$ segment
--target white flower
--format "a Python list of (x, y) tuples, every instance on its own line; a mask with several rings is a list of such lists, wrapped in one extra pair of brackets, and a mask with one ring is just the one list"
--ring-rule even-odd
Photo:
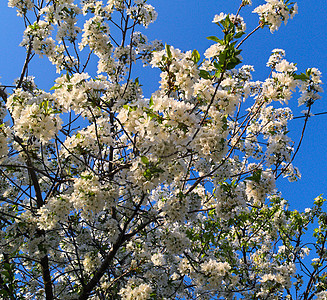
[(327, 300), (327, 291), (322, 291), (318, 293), (314, 296), (316, 296), (316, 300)]
[(152, 289), (150, 285), (145, 283), (137, 283), (136, 285), (136, 280), (134, 279), (130, 279), (126, 287), (122, 288), (119, 293), (120, 294), (122, 299), (125, 300), (145, 300), (149, 299), (151, 295)]
[(215, 57), (219, 55), (225, 48), (225, 46), (218, 43), (211, 45), (205, 52), (204, 55), (207, 59)]
[(152, 255), (151, 260), (155, 266), (162, 266), (166, 263), (164, 255), (161, 253), (156, 253)]
[(201, 265), (201, 270), (207, 275), (211, 277), (221, 276), (225, 276), (225, 275), (231, 268), (228, 262), (221, 262), (211, 259), (210, 260), (206, 262)]
[(258, 13), (261, 19), (264, 23), (268, 24), (271, 32), (273, 32), (278, 29), (283, 21), (286, 24), (290, 16), (292, 18), (297, 12), (297, 7), (296, 2), (291, 8), (291, 4), (287, 4), (282, 0), (266, 0), (266, 4), (259, 6), (253, 10), (254, 13)]
[(25, 15), (28, 11), (33, 9), (34, 7), (34, 3), (30, 0), (9, 0), (8, 3), (8, 7), (15, 7), (17, 11), (17, 15), (20, 16), (21, 16)]
[(290, 63), (283, 59), (283, 60), (276, 64), (275, 69), (278, 72), (285, 72), (292, 73), (296, 71), (297, 69), (297, 67), (293, 64), (295, 63)]
[(214, 23), (218, 23), (225, 19), (227, 16), (228, 15), (222, 12), (218, 15), (215, 15), (214, 18), (212, 22)]

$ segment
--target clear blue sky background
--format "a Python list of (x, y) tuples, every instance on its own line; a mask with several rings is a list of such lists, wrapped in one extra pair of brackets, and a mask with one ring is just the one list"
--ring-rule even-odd
[[(289, 61), (297, 63), (299, 70), (304, 70), (309, 67), (318, 67), (323, 73), (323, 81), (327, 83), (327, 26), (326, 22), (327, 8), (325, 0), (298, 0), (299, 14), (285, 26), (284, 25), (272, 35), (268, 29), (261, 30), (251, 39), (244, 44), (242, 55), (244, 59), (244, 64), (255, 65), (256, 72), (255, 79), (264, 79), (269, 73), (269, 69), (265, 65), (271, 51), (276, 48), (286, 49), (286, 57)], [(222, 12), (229, 13), (236, 13), (240, 0), (154, 0), (148, 2), (157, 8), (159, 15), (157, 21), (146, 30), (142, 30), (151, 39), (159, 39), (184, 51), (196, 49), (201, 53), (212, 43), (205, 38), (211, 35), (219, 35), (218, 27), (211, 22), (215, 14)], [(303, 143), (294, 164), (299, 167), (302, 174), (302, 179), (295, 183), (290, 184), (285, 180), (279, 180), (277, 184), (284, 197), (290, 201), (291, 207), (301, 210), (311, 205), (313, 198), (322, 193), (327, 197), (327, 115), (312, 117), (307, 128)], [(22, 19), (17, 17), (15, 11), (7, 7), (7, 0), (1, 0), (0, 5), (0, 83), (5, 84), (12, 84), (13, 80), (19, 76), (25, 59), (24, 50), (18, 46), (22, 38), (23, 24)], [(35, 59), (30, 68), (30, 75), (36, 75), (36, 82), (40, 88), (48, 89), (53, 85), (53, 81), (56, 75), (53, 67), (44, 59)], [(149, 68), (143, 71), (145, 77), (138, 75), (144, 87), (144, 91), (147, 96), (158, 87), (159, 73)], [(247, 23), (247, 33), (259, 23), (257, 15), (251, 13), (255, 6), (263, 4), (264, 0), (253, 0), (253, 5), (244, 9), (241, 13)], [(290, 134), (294, 141), (298, 141), (303, 119), (291, 121)], [(313, 112), (327, 112), (326, 95), (313, 107)], [(289, 104), (294, 111), (294, 115), (299, 115), (304, 108), (298, 108), (294, 98)], [(323, 88), (327, 91), (327, 85)]]

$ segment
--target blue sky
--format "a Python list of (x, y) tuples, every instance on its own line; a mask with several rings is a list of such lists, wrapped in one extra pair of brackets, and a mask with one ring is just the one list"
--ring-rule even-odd
[[(242, 53), (244, 64), (253, 64), (256, 70), (255, 79), (264, 79), (269, 73), (269, 69), (265, 65), (271, 51), (276, 48), (286, 49), (286, 59), (292, 62), (296, 62), (299, 70), (304, 70), (309, 67), (317, 67), (323, 72), (323, 81), (326, 82), (327, 72), (327, 28), (326, 23), (327, 7), (324, 0), (298, 0), (299, 14), (285, 26), (284, 25), (272, 35), (268, 29), (261, 30), (251, 39), (244, 44)], [(156, 7), (159, 14), (158, 19), (154, 24), (150, 25), (148, 30), (142, 30), (151, 39), (158, 39), (184, 51), (196, 49), (201, 53), (212, 43), (206, 39), (207, 36), (220, 34), (218, 26), (211, 22), (215, 14), (222, 12), (229, 13), (236, 13), (240, 0), (149, 0), (149, 3)], [(327, 115), (312, 117), (308, 125), (303, 143), (294, 164), (299, 167), (302, 174), (302, 179), (295, 183), (290, 184), (285, 180), (278, 180), (277, 187), (281, 190), (284, 197), (290, 201), (291, 207), (301, 210), (311, 205), (313, 198), (320, 194), (327, 196), (327, 156), (326, 152), (327, 138)], [(0, 33), (0, 83), (10, 85), (18, 77), (24, 62), (24, 49), (18, 47), (22, 37), (23, 25), (22, 19), (17, 17), (15, 11), (7, 6), (7, 0), (1, 0), (0, 5), (0, 25), (2, 29)], [(53, 67), (44, 59), (35, 59), (29, 70), (31, 75), (36, 75), (36, 81), (40, 88), (48, 89), (53, 85), (53, 81), (56, 75)], [(159, 73), (149, 68), (144, 71), (144, 77), (138, 75), (144, 87), (144, 91), (147, 96), (158, 87)], [(247, 33), (259, 23), (257, 15), (251, 13), (255, 6), (263, 4), (264, 0), (253, 0), (253, 5), (244, 9), (241, 13), (247, 23)], [(290, 134), (294, 141), (298, 141), (299, 135), (298, 131), (302, 128), (303, 119), (292, 120), (290, 127)], [(327, 112), (326, 95), (313, 107), (313, 112)], [(289, 104), (294, 111), (294, 115), (299, 115), (304, 108), (298, 108), (295, 97)], [(327, 92), (327, 87), (323, 87)]]

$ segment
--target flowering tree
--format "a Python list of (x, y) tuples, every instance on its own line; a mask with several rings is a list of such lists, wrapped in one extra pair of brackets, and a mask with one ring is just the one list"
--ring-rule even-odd
[[(252, 1), (243, 0), (236, 14), (217, 14), (213, 21), (221, 30), (221, 35), (208, 37), (213, 42), (201, 58), (197, 50), (184, 52), (156, 41), (150, 42), (140, 29), (155, 21), (157, 15), (153, 7), (144, 0), (115, 0), (101, 1), (85, 0), (79, 5), (72, 0), (9, 0), (9, 6), (15, 8), (26, 24), (22, 46), (26, 48), (26, 59), (22, 71), (11, 92), (4, 84), (0, 90), (1, 102), (0, 150), (1, 194), (0, 219), (1, 232), (0, 265), (0, 292), (2, 299), (302, 299), (327, 299), (326, 251), (327, 229), (327, 216), (322, 209), (324, 199), (316, 197), (313, 207), (302, 213), (289, 210), (286, 200), (282, 199), (275, 186), (276, 179), (283, 176), (294, 182), (300, 174), (292, 163), (300, 145), (295, 145), (288, 136), (288, 123), (292, 118), (292, 111), (286, 105), (297, 88), (300, 92), (298, 104), (306, 107), (305, 124), (321, 89), (320, 72), (314, 67), (298, 73), (296, 65), (284, 59), (285, 51), (274, 49), (267, 64), (272, 69), (269, 77), (262, 81), (252, 81), (253, 66), (242, 65), (241, 44), (249, 42), (256, 31), (268, 27), (272, 33), (296, 14), (298, 5), (282, 0), (270, 0), (254, 9), (259, 16), (259, 25), (247, 35), (245, 23), (239, 12)], [(46, 56), (56, 67), (58, 76), (50, 93), (38, 88), (27, 72), (29, 63), (35, 55)], [(147, 98), (141, 94), (142, 73), (135, 79), (132, 71), (138, 60), (161, 71), (160, 88)], [(94, 56), (98, 58), (97, 76), (92, 77), (86, 72)], [(314, 237), (308, 240), (303, 237), (312, 222), (314, 226)], [(313, 255), (305, 258), (311, 248)]]

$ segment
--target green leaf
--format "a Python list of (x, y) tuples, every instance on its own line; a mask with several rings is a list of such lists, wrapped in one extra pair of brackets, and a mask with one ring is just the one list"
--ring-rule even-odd
[(218, 70), (217, 70), (214, 75), (216, 78), (220, 78), (220, 76), (221, 72)]
[(213, 63), (214, 67), (218, 70), (216, 71), (221, 71), (222, 70), (222, 66), (218, 63), (214, 61)]
[(62, 87), (62, 85), (57, 85), (59, 86), (54, 86), (50, 88), (50, 90), (54, 90), (58, 89)]
[(227, 57), (227, 49), (226, 49), (220, 53), (219, 56), (219, 60), (222, 65), (225, 61)]
[(210, 36), (206, 38), (209, 40), (211, 40), (217, 42), (217, 43), (220, 42), (220, 38), (219, 40), (218, 37), (214, 36)]
[(150, 170), (148, 169), (144, 171), (143, 175), (147, 180), (151, 180), (152, 179), (152, 175)]
[(152, 107), (154, 105), (153, 98), (151, 95), (149, 103), (149, 107)]
[(246, 180), (255, 181), (253, 182), (259, 183), (261, 178), (262, 172), (262, 170), (260, 169), (253, 171), (252, 176), (245, 178), (245, 180)]
[(295, 80), (300, 80), (304, 81), (309, 80), (310, 77), (307, 75), (303, 73), (302, 73), (298, 75), (296, 74), (294, 74), (293, 77)]
[(193, 63), (198, 63), (200, 59), (200, 55), (198, 51), (195, 49), (194, 51), (193, 49), (192, 55), (192, 57), (191, 55), (193, 61), (195, 62)]
[(246, 33), (242, 31), (241, 31), (237, 33), (236, 33), (234, 37), (236, 39), (240, 38), (241, 37)]
[(200, 70), (199, 76), (202, 78), (207, 79), (211, 79), (211, 77), (209, 73), (210, 72), (208, 72), (204, 70)]
[(141, 156), (141, 160), (145, 165), (149, 165), (149, 161), (147, 157), (143, 156)]
[[(1, 289), (0, 291), (0, 295), (2, 295), (6, 297), (9, 296), (9, 292), (4, 289)], [(3, 299), (8, 299), (6, 298), (5, 298)]]
[(170, 49), (170, 45), (166, 44), (165, 43), (165, 47), (168, 58), (172, 58), (171, 50)]
[(234, 67), (241, 63), (241, 60), (235, 57), (233, 57), (233, 59), (232, 57), (228, 63), (227, 62), (226, 69), (228, 70), (232, 70), (230, 69), (236, 68)]
[(233, 40), (233, 36), (234, 37), (232, 33), (227, 33), (229, 34), (226, 34), (224, 38), (227, 43), (228, 43)]

